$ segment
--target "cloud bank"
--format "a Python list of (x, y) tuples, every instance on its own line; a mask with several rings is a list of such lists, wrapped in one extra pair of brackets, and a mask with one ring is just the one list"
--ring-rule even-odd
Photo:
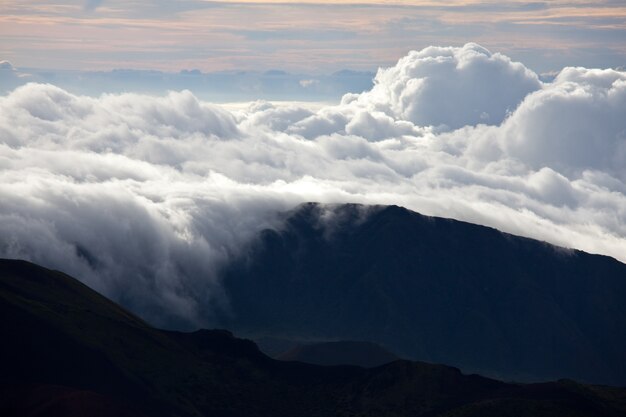
[(459, 48), (431, 47), (407, 54), (394, 67), (378, 70), (372, 90), (344, 96), (340, 104), (320, 108), (255, 102), (237, 111), (200, 101), (190, 91), (172, 92), (161, 98), (134, 94), (103, 95), (98, 98), (73, 95), (50, 84), (27, 84), (0, 98), (0, 256), (25, 258), (72, 274), (156, 324), (177, 327), (209, 325), (216, 309), (228, 309), (217, 279), (217, 270), (259, 229), (278, 226), (274, 213), (305, 201), (398, 204), (427, 214), (456, 218), (555, 243), (626, 260), (626, 72), (566, 67), (551, 83), (542, 83), (534, 72), (500, 54), (493, 54), (475, 43)]

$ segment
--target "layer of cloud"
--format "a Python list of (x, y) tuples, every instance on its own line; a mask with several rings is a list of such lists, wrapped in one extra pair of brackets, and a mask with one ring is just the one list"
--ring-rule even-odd
[(30, 0), (3, 0), (0, 4), (0, 34), (3, 40), (2, 58), (12, 61), (17, 67), (74, 70), (129, 68), (176, 72), (191, 68), (212, 72), (223, 70), (264, 70), (278, 68), (292, 72), (327, 73), (346, 68), (370, 70), (380, 65), (389, 65), (412, 48), (420, 48), (436, 43), (459, 45), (463, 39), (472, 39), (524, 62), (536, 71), (547, 72), (574, 65), (612, 67), (625, 65), (626, 8), (623, 1), (605, 0), (554, 0), (547, 2), (462, 0), (444, 1), (331, 0), (313, 1), (217, 1), (194, 0), (175, 1), (75, 0), (70, 1)]
[(106, 95), (96, 98), (77, 96), (50, 84), (27, 84), (0, 98), (0, 256), (25, 258), (72, 273), (161, 326), (208, 325), (216, 308), (228, 308), (217, 281), (219, 267), (261, 228), (278, 226), (273, 214), (305, 201), (398, 204), (428, 214), (456, 218), (567, 246), (626, 259), (626, 72), (566, 67), (551, 83), (541, 83), (536, 75), (521, 64), (471, 43), (461, 48), (429, 48), (406, 55), (395, 67), (380, 70), (370, 92), (346, 95), (339, 104), (316, 109), (294, 104), (279, 106), (259, 101), (235, 111), (201, 101), (188, 90), (155, 97), (134, 94)]

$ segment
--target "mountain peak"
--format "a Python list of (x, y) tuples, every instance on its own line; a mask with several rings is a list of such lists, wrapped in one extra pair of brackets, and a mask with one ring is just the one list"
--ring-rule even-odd
[(450, 219), (425, 216), (397, 206), (333, 205), (307, 203), (286, 214), (283, 226), (252, 242), (244, 261), (234, 260), (224, 272), (223, 282), (234, 315), (223, 324), (250, 337), (289, 338), (296, 340), (365, 340), (382, 344), (405, 357), (417, 360), (450, 364), (466, 371), (525, 381), (546, 380), (563, 377), (598, 383), (626, 384), (626, 350), (617, 347), (626, 346), (626, 306), (626, 266), (611, 258), (574, 251), (568, 252), (543, 242), (503, 233), (495, 229)]

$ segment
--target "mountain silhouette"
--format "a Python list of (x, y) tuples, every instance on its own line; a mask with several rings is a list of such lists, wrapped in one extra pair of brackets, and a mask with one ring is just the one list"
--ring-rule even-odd
[(449, 219), (425, 216), (396, 206), (326, 205), (307, 203), (285, 214), (281, 228), (263, 230), (221, 274), (232, 311), (223, 317), (220, 324), (248, 337), (305, 340), (358, 340), (378, 343), (407, 358), (456, 366), (467, 372), (474, 372), (506, 380), (535, 381), (568, 378), (594, 383), (626, 385), (626, 266), (612, 258), (558, 247), (539, 241), (507, 234), (491, 228)]
[(145, 417), (158, 416), (215, 416), (219, 417), (268, 416), (591, 416), (617, 417), (626, 413), (626, 389), (584, 385), (565, 380), (539, 384), (510, 384), (474, 375), (464, 375), (458, 369), (446, 366), (400, 360), (372, 369), (350, 366), (321, 366), (273, 360), (261, 353), (253, 342), (236, 338), (226, 330), (202, 330), (186, 333), (156, 329), (67, 275), (23, 261), (0, 260), (0, 400), (0, 413), (3, 417), (22, 416), (38, 417), (101, 416)]
[(278, 355), (274, 358), (281, 360), (288, 361), (296, 361), (319, 365), (329, 366), (334, 365), (352, 365), (370, 368), (383, 365), (394, 361), (400, 358), (377, 344), (371, 342), (349, 341), (336, 341), (332, 342), (323, 342), (297, 345), (289, 350)]

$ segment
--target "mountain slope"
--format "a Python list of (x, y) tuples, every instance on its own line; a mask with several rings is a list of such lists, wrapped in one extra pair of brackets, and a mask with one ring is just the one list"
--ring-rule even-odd
[(55, 386), (67, 386), (90, 392), (96, 392), (147, 408), (148, 412), (155, 412), (161, 409), (171, 411), (167, 400), (161, 402), (145, 381), (147, 374), (154, 363), (160, 362), (162, 367), (172, 355), (182, 354), (183, 350), (143, 321), (69, 276), (22, 261), (0, 260), (0, 333), (5, 341), (0, 348), (0, 366), (3, 370), (1, 382), (14, 386), (18, 384), (38, 384), (44, 387)]
[(564, 377), (593, 382), (626, 385), (626, 266), (611, 258), (556, 247), (546, 243), (502, 233), (494, 229), (447, 219), (424, 216), (396, 206), (372, 207), (353, 205), (325, 206), (311, 203), (303, 205), (287, 214), (281, 230), (266, 230), (222, 273), (233, 314), (223, 319), (223, 325), (252, 337), (274, 337), (327, 340), (348, 339), (378, 342), (406, 357), (458, 366), (465, 370), (508, 379), (525, 380), (544, 380)]
[(0, 328), (2, 339), (0, 350), (0, 414), (6, 417), (28, 415), (32, 417), (89, 415), (150, 416), (409, 416), (621, 416), (626, 412), (626, 390), (584, 385), (566, 381), (526, 385), (508, 384), (474, 375), (464, 375), (454, 368), (417, 362), (397, 361), (372, 369), (347, 366), (326, 367), (273, 360), (262, 354), (252, 342), (235, 338), (225, 330), (201, 330), (190, 333), (163, 331), (153, 328), (66, 275), (20, 261), (0, 260)]

